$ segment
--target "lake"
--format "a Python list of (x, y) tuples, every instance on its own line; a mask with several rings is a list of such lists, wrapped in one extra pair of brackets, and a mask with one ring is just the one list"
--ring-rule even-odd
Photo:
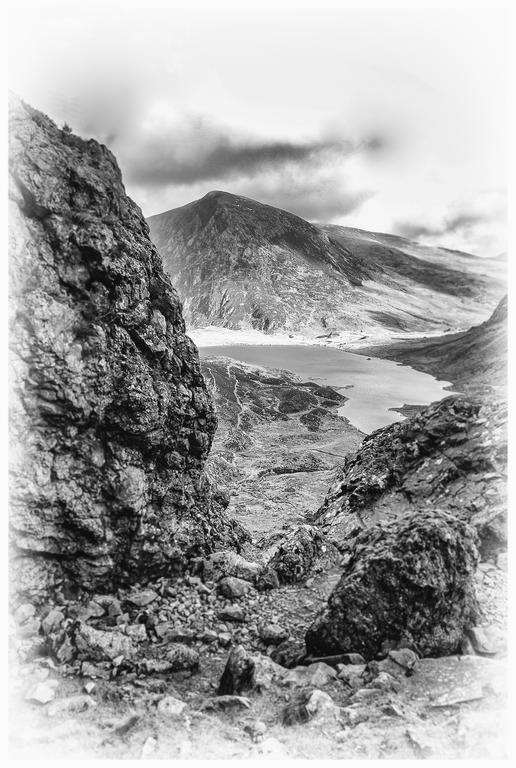
[(377, 358), (371, 358), (322, 346), (292, 345), (271, 346), (242, 344), (233, 345), (198, 347), (201, 357), (223, 356), (254, 365), (291, 371), (305, 381), (328, 384), (350, 399), (339, 409), (339, 413), (365, 434), (404, 418), (402, 415), (389, 409), (400, 407), (405, 404), (426, 405), (453, 393), (444, 389), (449, 383), (395, 362)]

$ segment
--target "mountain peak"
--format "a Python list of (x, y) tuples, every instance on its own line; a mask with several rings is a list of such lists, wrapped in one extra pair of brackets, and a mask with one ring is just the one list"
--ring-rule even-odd
[(288, 331), (311, 336), (348, 331), (369, 332), (371, 325), (400, 331), (427, 331), (474, 324), (483, 319), (501, 294), (490, 279), (466, 272), (459, 266), (452, 268), (445, 263), (435, 264), (406, 251), (401, 240), (359, 230), (336, 226), (317, 226), (290, 212), (241, 196), (215, 189), (192, 203), (148, 219), (152, 237), (162, 256), (165, 268), (172, 277), (185, 303), (185, 315), (190, 326), (217, 325), (232, 328)]

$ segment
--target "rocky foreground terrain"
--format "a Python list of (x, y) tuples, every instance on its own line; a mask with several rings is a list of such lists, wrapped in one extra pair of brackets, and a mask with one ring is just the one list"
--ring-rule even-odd
[(188, 205), (151, 217), (149, 223), (152, 238), (163, 258), (164, 265), (183, 301), (185, 318), (190, 329), (211, 325), (235, 329), (256, 329), (270, 333), (282, 331), (307, 338), (345, 335), (350, 338), (383, 336), (401, 331), (444, 332), (453, 328), (466, 328), (485, 319), (504, 291), (504, 281), (497, 262), (435, 248), (425, 248), (405, 239), (336, 226), (317, 226), (285, 211), (225, 192), (215, 191)]
[(11, 111), (12, 278), (14, 287), (12, 433), (17, 450), (12, 467), (10, 650), (11, 747), (15, 757), (172, 759), (193, 757), (472, 758), (505, 757), (505, 602), (506, 560), (504, 477), (506, 463), (503, 405), (454, 396), (365, 438), (336, 413), (342, 394), (283, 372), (253, 368), (218, 357), (200, 365), (196, 349), (185, 335), (180, 305), (150, 238), (140, 210), (126, 197), (114, 157), (98, 143), (80, 139), (18, 101)]

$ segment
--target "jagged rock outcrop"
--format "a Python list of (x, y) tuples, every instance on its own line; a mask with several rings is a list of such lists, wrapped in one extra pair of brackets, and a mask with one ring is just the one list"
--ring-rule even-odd
[(186, 334), (180, 303), (151, 241), (141, 211), (126, 195), (117, 163), (106, 147), (60, 129), (44, 115), (13, 98), (10, 111), (10, 185), (11, 359), (12, 405), (11, 524), (14, 564), (11, 583), (18, 592), (36, 599), (58, 585), (104, 589), (130, 575), (144, 578), (182, 568), (189, 557), (238, 543), (241, 530), (223, 516), (222, 504), (213, 498), (203, 468), (217, 423), (199, 366), (197, 350)]
[(439, 656), (457, 652), (464, 631), (475, 622), (478, 611), (474, 587), (474, 577), (479, 555), (475, 545), (476, 533), (472, 527), (453, 516), (439, 511), (422, 510), (390, 523), (380, 523), (362, 532), (352, 546), (340, 580), (330, 596), (327, 607), (319, 614), (307, 632), (306, 645), (309, 653), (322, 655), (340, 652), (358, 652), (368, 659), (374, 658), (386, 644), (411, 646), (424, 656)]
[(376, 431), (366, 438), (356, 453), (347, 457), (339, 477), (330, 489), (324, 502), (315, 517), (332, 540), (342, 546), (364, 528), (379, 522), (397, 519), (422, 508), (439, 508), (470, 523), (478, 532), (482, 555), (486, 557), (506, 545), (506, 406), (500, 403), (484, 404), (465, 398), (453, 396), (431, 405), (411, 418)]
[[(498, 275), (489, 275), (489, 261), (436, 248), (428, 249), (401, 238), (336, 226), (325, 227), (310, 223), (291, 213), (248, 198), (214, 190), (197, 201), (149, 218), (151, 235), (184, 303), (185, 319), (191, 328), (213, 325), (236, 329), (252, 328), (271, 333), (283, 330), (312, 337), (342, 333), (385, 335), (385, 330), (420, 331), (466, 327), (484, 319), (503, 293), (504, 287)], [(446, 255), (437, 265), (431, 258), (436, 251)], [(471, 265), (481, 262), (483, 274)]]

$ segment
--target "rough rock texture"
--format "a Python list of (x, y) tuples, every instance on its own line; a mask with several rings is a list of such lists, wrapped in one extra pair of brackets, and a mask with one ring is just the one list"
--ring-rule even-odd
[[(197, 201), (149, 218), (151, 235), (185, 304), (185, 316), (190, 327), (213, 325), (235, 328), (253, 328), (268, 332), (284, 329), (309, 336), (326, 335), (342, 331), (372, 334), (376, 331), (442, 329), (469, 326), (484, 319), (503, 294), (504, 286), (497, 276), (487, 276), (491, 266), (488, 259), (477, 259), (448, 251), (438, 266), (429, 258), (427, 249), (405, 239), (341, 227), (324, 227), (313, 224), (289, 212), (244, 197), (214, 190)], [(485, 274), (474, 271), (469, 262), (482, 262)]]
[(378, 524), (360, 534), (351, 550), (341, 578), (330, 597), (327, 606), (314, 621), (305, 636), (308, 653), (319, 654), (341, 652), (357, 652), (369, 659), (375, 657), (386, 643), (411, 645), (423, 656), (436, 656), (456, 653), (466, 628), (474, 624), (478, 611), (474, 586), (474, 577), (478, 558), (474, 529), (452, 516), (442, 512), (421, 511), (389, 524)]
[(329, 491), (324, 503), (315, 516), (331, 538), (340, 545), (362, 529), (380, 521), (396, 519), (424, 507), (438, 507), (472, 524), (479, 534), (482, 554), (487, 556), (506, 545), (506, 406), (499, 403), (481, 405), (473, 400), (457, 397), (450, 397), (430, 406), (411, 418), (374, 432), (364, 440), (357, 453), (346, 458), (341, 474)]
[(329, 545), (319, 528), (308, 525), (301, 525), (296, 528), (286, 537), (268, 563), (268, 567), (276, 571), (280, 584), (295, 583), (307, 578), (315, 562), (326, 554), (330, 557), (332, 552), (328, 553), (328, 549), (334, 550), (333, 545)]
[(217, 421), (200, 370), (196, 348), (186, 335), (179, 300), (162, 268), (161, 259), (148, 237), (148, 227), (138, 207), (126, 196), (117, 162), (105, 147), (60, 129), (44, 115), (14, 99), (10, 111), (10, 232), (12, 312), (11, 325), (12, 438), (11, 529), (16, 566), (11, 579), (18, 592), (42, 597), (48, 589), (64, 582), (102, 590), (127, 575), (171, 572), (188, 558), (224, 544), (235, 545), (240, 533), (223, 515), (221, 505), (211, 499), (210, 485), (203, 471)]

